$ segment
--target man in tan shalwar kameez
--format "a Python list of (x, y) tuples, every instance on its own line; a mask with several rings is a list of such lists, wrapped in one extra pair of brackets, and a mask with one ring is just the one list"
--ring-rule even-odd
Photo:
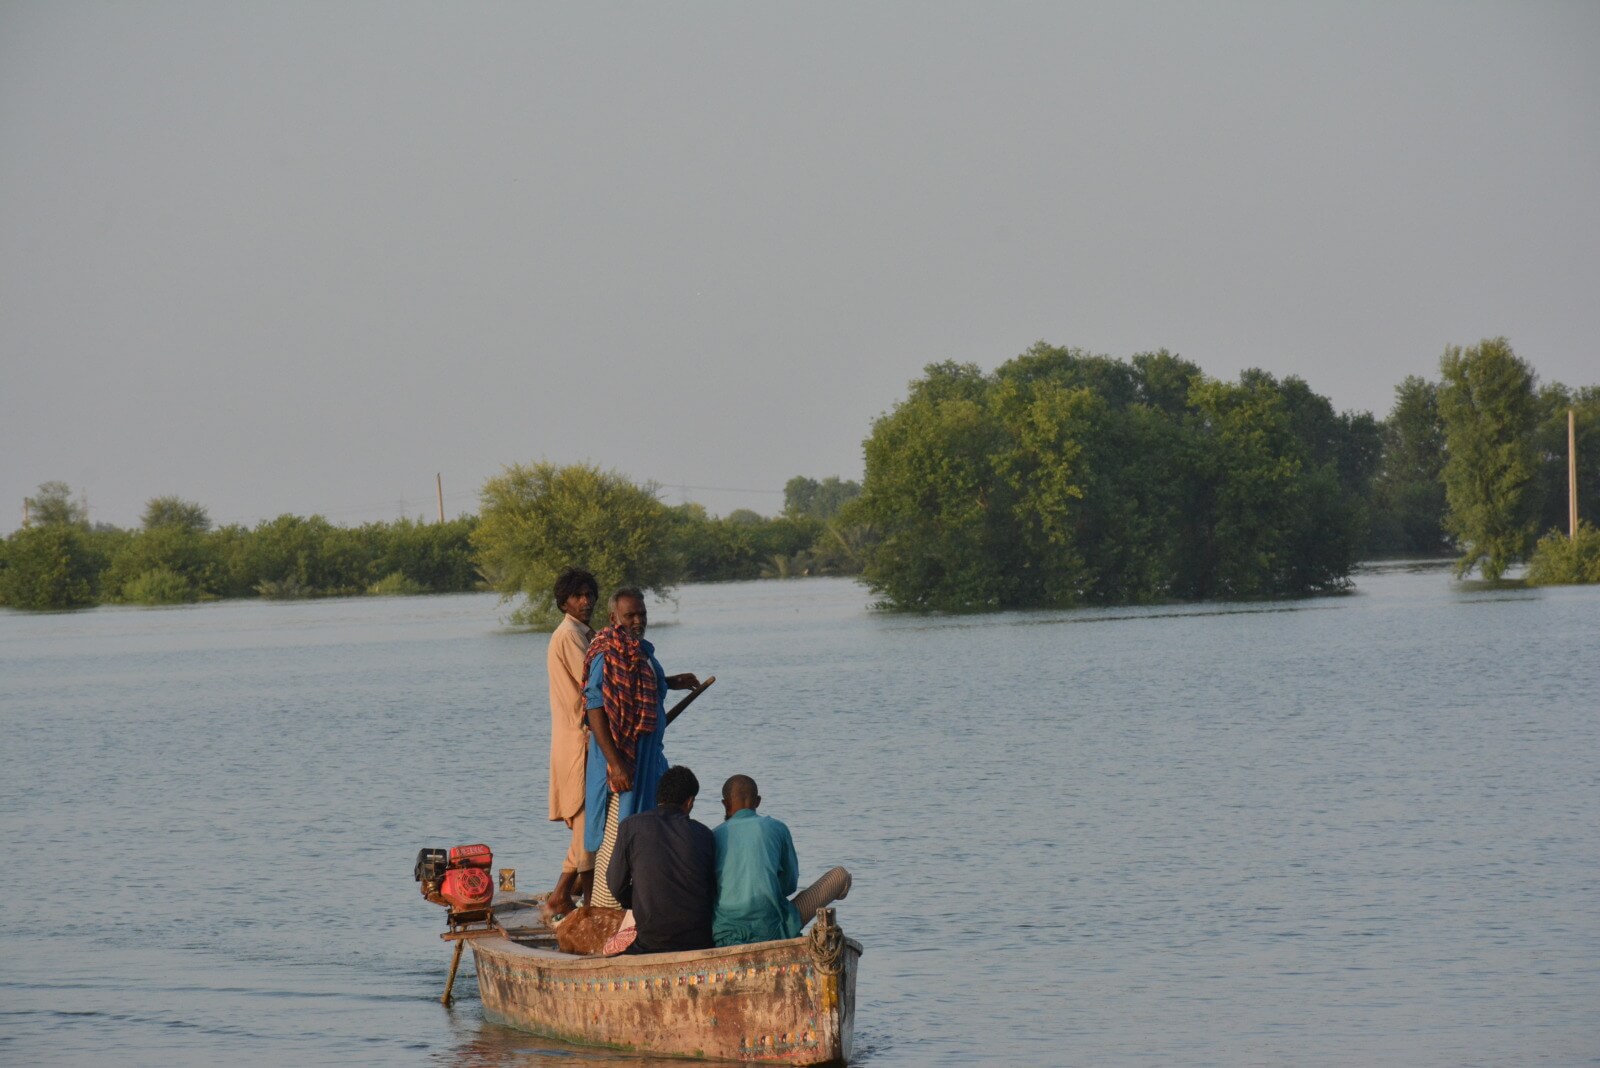
[(585, 823), (585, 780), (588, 739), (584, 693), (586, 650), (593, 633), (589, 624), (598, 595), (597, 582), (588, 571), (569, 567), (556, 579), (553, 594), (557, 606), (564, 616), (551, 636), (547, 652), (551, 715), (551, 748), (549, 798), (549, 820), (564, 822), (573, 831), (560, 878), (542, 909), (547, 920), (573, 910), (576, 896), (588, 897), (593, 876), (594, 854), (584, 849)]

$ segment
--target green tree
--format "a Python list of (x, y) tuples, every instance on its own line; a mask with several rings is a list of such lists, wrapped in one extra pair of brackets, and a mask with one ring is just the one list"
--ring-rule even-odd
[(763, 520), (757, 513), (740, 510), (727, 517), (710, 517), (702, 505), (691, 502), (668, 509), (672, 533), (672, 552), (679, 562), (683, 580), (694, 582), (754, 578), (757, 572), (753, 531)]
[(321, 526), (314, 556), (314, 568), (310, 575), (311, 591), (314, 595), (348, 596), (362, 593), (385, 574), (378, 568), (378, 558), (387, 539), (387, 524), (375, 523), (353, 528), (326, 524)]
[(243, 567), (254, 580), (254, 590), (262, 596), (281, 599), (313, 596), (328, 591), (332, 585), (324, 557), (324, 543), (333, 526), (319, 514), (306, 517), (284, 514), (259, 524), (245, 541)]
[(148, 531), (160, 528), (175, 527), (198, 534), (210, 529), (211, 523), (207, 510), (197, 503), (184, 500), (176, 496), (165, 496), (150, 499), (147, 503), (143, 514), (141, 526)]
[(1369, 544), (1375, 551), (1424, 554), (1448, 551), (1449, 543), (1444, 527), (1446, 495), (1442, 477), (1445, 461), (1445, 433), (1439, 410), (1439, 386), (1413, 374), (1395, 387), (1395, 402), (1383, 426), (1383, 452), (1373, 494), (1373, 531)]
[(882, 534), (862, 573), (869, 586), (901, 608), (973, 609), (1001, 607), (1016, 603), (1017, 581), (1012, 567), (1018, 555), (1006, 488), (995, 468), (994, 458), (1007, 442), (989, 407), (992, 382), (976, 365), (947, 362), (928, 366), (922, 379), (913, 382), (907, 399), (876, 421), (864, 447), (866, 475), (861, 504), (867, 520)]
[(1573, 411), (1577, 453), (1577, 471), (1579, 518), (1600, 527), (1600, 385), (1571, 389), (1559, 383), (1552, 383), (1539, 390), (1537, 401), (1539, 416), (1534, 442), (1539, 471), (1538, 482), (1542, 508), (1537, 528), (1542, 531), (1558, 531), (1565, 536), (1569, 530), (1568, 439), (1568, 410)]
[(876, 530), (864, 520), (860, 496), (845, 505), (837, 517), (827, 523), (809, 551), (815, 573), (821, 575), (854, 576), (862, 573), (877, 541)]
[(797, 476), (786, 482), (784, 490), (785, 497), (784, 516), (793, 519), (805, 518), (826, 521), (837, 516), (846, 503), (860, 495), (861, 488), (858, 483), (829, 476), (819, 481), (803, 476)]
[(1009, 597), (1018, 604), (1071, 605), (1083, 599), (1095, 577), (1085, 561), (1086, 544), (1093, 541), (1096, 501), (1086, 502), (1086, 488), (1095, 485), (1094, 458), (1084, 443), (1094, 441), (1107, 416), (1105, 402), (1089, 387), (1030, 373), (1036, 368), (1014, 361), (999, 370), (990, 397), (990, 412), (1000, 431), (1001, 442), (991, 456), (997, 478), (995, 501), (1007, 510), (1001, 516), (1008, 531), (996, 544), (1008, 547)]
[(150, 605), (174, 604), (191, 602), (196, 599), (196, 592), (192, 583), (184, 576), (165, 568), (157, 568), (140, 573), (121, 587), (121, 599), (131, 603)]
[(260, 577), (257, 568), (258, 561), (254, 550), (252, 530), (240, 524), (230, 524), (211, 530), (206, 536), (207, 547), (215, 563), (213, 592), (223, 598), (242, 598), (256, 595)]
[(892, 604), (907, 608), (971, 609), (1149, 601), (1168, 597), (1258, 596), (1331, 590), (1344, 586), (1365, 526), (1365, 503), (1379, 452), (1379, 427), (1367, 413), (1340, 413), (1297, 378), (1280, 382), (1260, 371), (1247, 372), (1237, 384), (1215, 382), (1168, 352), (1147, 353), (1125, 362), (1041, 343), (987, 376), (971, 365), (931, 365), (903, 403), (877, 421), (865, 446), (867, 477), (856, 515), (873, 535), (865, 544), (864, 578)]
[(1600, 583), (1600, 529), (1585, 520), (1580, 520), (1576, 533), (1573, 537), (1553, 529), (1538, 541), (1529, 562), (1527, 581), (1530, 585), (1589, 584)]
[(72, 500), (70, 488), (65, 482), (50, 481), (39, 484), (37, 496), (25, 499), (29, 524), (41, 526), (62, 525), (87, 526), (87, 512), (83, 505)]
[(1299, 468), (1293, 491), (1293, 507), (1279, 515), (1287, 540), (1286, 567), (1272, 592), (1323, 591), (1345, 587), (1349, 570), (1367, 536), (1369, 517), (1367, 504), (1382, 455), (1382, 429), (1370, 413), (1336, 413), (1328, 399), (1317, 394), (1297, 375), (1279, 381), (1265, 371), (1253, 370), (1241, 375), (1241, 383), (1256, 383), (1279, 395), (1294, 444), (1284, 443), (1285, 451), (1295, 457)]
[(110, 563), (132, 541), (139, 536), (137, 532), (128, 530), (109, 524), (96, 522), (87, 530), (84, 542), (94, 573), (92, 581), (93, 594), (96, 601), (106, 600), (114, 596), (114, 592), (108, 588), (107, 578)]
[(540, 463), (512, 466), (486, 482), (481, 491), (480, 521), (472, 534), (480, 571), (505, 602), (524, 594), (526, 601), (512, 616), (519, 623), (552, 627), (560, 619), (549, 595), (556, 575), (567, 565), (583, 566), (595, 575), (604, 594), (621, 585), (633, 585), (667, 596), (680, 570), (673, 549), (673, 524), (666, 507), (658, 500), (654, 485), (639, 486), (621, 475), (589, 465), (560, 466)]
[(1486, 579), (1497, 580), (1512, 563), (1527, 556), (1536, 533), (1539, 510), (1536, 456), (1533, 437), (1538, 418), (1534, 371), (1514, 353), (1504, 337), (1485, 340), (1472, 348), (1450, 347), (1441, 359), (1440, 412), (1446, 434), (1447, 456), (1443, 474), (1448, 508), (1445, 525), (1463, 551), (1455, 566), (1458, 578), (1477, 567)]
[(403, 519), (387, 525), (379, 524), (370, 533), (375, 545), (370, 567), (373, 574), (384, 577), (400, 573), (423, 590), (430, 592), (453, 592), (473, 589), (478, 581), (470, 535), (478, 523), (477, 517), (468, 515), (442, 523), (424, 523)]
[(811, 550), (825, 530), (825, 523), (810, 517), (795, 518), (781, 516), (764, 522), (753, 532), (757, 555), (763, 560), (761, 577), (797, 577), (818, 574), (818, 569)]
[(116, 549), (102, 578), (102, 585), (108, 599), (144, 603), (171, 603), (193, 601), (210, 592), (214, 586), (215, 562), (204, 534), (182, 525), (174, 523), (154, 527), (132, 534)]
[(109, 564), (100, 580), (106, 599), (151, 604), (187, 602), (215, 594), (217, 565), (206, 535), (210, 522), (204, 507), (174, 496), (154, 498), (147, 502), (140, 531), (127, 534), (108, 549)]
[(1179, 551), (1183, 494), (1194, 481), (1182, 441), (1188, 390), (1202, 378), (1197, 367), (1164, 351), (1137, 355), (1128, 363), (1042, 343), (997, 369), (996, 409), (1013, 447), (1004, 465), (1019, 496), (1016, 518), (1023, 530), (1022, 604), (1065, 605), (1081, 601), (1142, 602), (1177, 594), (1182, 561)]
[(0, 568), (0, 603), (15, 608), (33, 610), (66, 609), (86, 606), (93, 603), (95, 579), (103, 564), (89, 543), (87, 534), (77, 522), (56, 520), (45, 524), (27, 527), (12, 534), (4, 545), (4, 566)]
[(1291, 536), (1306, 504), (1302, 473), (1305, 461), (1282, 398), (1271, 385), (1260, 381), (1236, 384), (1210, 381), (1194, 386), (1190, 403), (1197, 413), (1199, 472), (1207, 490), (1200, 558), (1204, 563), (1200, 596), (1254, 596), (1291, 591)]
[(1189, 395), (1194, 386), (1204, 380), (1205, 376), (1197, 365), (1163, 349), (1133, 356), (1130, 362), (1136, 376), (1134, 382), (1137, 402), (1146, 408), (1180, 421), (1188, 411)]

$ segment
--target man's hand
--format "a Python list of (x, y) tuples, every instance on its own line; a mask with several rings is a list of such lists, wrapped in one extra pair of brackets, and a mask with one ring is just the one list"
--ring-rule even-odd
[(606, 775), (608, 787), (613, 793), (625, 793), (632, 789), (632, 781), (631, 770), (619, 759), (617, 763), (608, 762)]
[(679, 690), (697, 688), (700, 684), (697, 676), (692, 673), (684, 673), (666, 677), (668, 689)]

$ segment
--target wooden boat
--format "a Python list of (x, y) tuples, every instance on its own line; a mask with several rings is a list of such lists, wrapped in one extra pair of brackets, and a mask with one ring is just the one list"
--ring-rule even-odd
[(842, 933), (830, 908), (799, 938), (700, 951), (596, 957), (560, 953), (527, 896), (500, 894), (495, 900), (495, 921), (503, 934), (471, 938), (482, 1005), (489, 1020), (571, 1043), (674, 1056), (805, 1065), (844, 1064), (851, 1057), (856, 975), (862, 946)]

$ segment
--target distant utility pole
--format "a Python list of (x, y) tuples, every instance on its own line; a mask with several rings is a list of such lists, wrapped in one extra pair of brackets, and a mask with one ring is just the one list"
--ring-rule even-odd
[(1568, 418), (1569, 474), (1569, 538), (1575, 538), (1577, 533), (1578, 519), (1577, 488), (1577, 469), (1575, 439), (1575, 410), (1569, 407)]
[(445, 522), (444, 506), (442, 490), (442, 473), (436, 473), (436, 484), (438, 503), (438, 520), (441, 525)]
[(22, 526), (26, 529), (30, 524), (30, 513), (29, 509), (30, 503), (29, 499), (25, 497), (23, 504), (23, 519)]

